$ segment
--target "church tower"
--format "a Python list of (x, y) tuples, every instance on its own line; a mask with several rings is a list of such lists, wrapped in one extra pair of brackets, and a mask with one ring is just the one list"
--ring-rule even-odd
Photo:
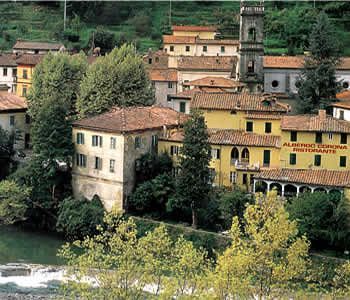
[(264, 76), (263, 69), (263, 63), (264, 49), (263, 40), (264, 36), (263, 31), (264, 19), (264, 6), (263, 1), (258, 2), (244, 1), (242, 0), (240, 8), (240, 43), (239, 56), (240, 54), (239, 63), (239, 80), (244, 83), (246, 83), (250, 92), (261, 92), (263, 89)]

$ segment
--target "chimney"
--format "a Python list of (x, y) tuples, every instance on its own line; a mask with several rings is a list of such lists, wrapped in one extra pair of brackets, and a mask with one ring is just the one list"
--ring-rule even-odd
[(325, 120), (326, 118), (326, 110), (319, 110), (318, 113), (320, 121), (321, 120)]

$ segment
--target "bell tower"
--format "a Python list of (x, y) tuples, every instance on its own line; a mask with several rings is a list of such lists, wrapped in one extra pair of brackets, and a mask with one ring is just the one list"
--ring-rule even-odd
[(264, 5), (263, 1), (255, 2), (241, 0), (240, 11), (240, 33), (239, 40), (240, 45), (239, 54), (239, 81), (246, 83), (250, 92), (261, 92), (263, 89), (264, 76), (263, 69), (263, 63), (264, 49), (263, 40), (264, 36), (263, 31), (264, 19)]

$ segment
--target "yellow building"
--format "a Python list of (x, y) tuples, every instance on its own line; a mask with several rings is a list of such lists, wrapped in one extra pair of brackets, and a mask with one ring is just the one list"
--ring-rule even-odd
[(225, 39), (216, 39), (217, 28), (212, 26), (172, 26), (173, 35), (163, 35), (163, 47), (165, 52), (172, 56), (238, 56), (239, 44), (239, 40)]
[[(200, 109), (203, 113), (208, 127), (209, 135), (209, 141), (212, 147), (212, 159), (210, 167), (214, 175), (214, 182), (216, 185), (229, 187), (236, 184), (243, 186), (248, 190), (252, 189), (254, 174), (265, 168), (278, 168), (280, 164), (279, 158), (281, 146), (280, 119), (290, 108), (278, 102), (272, 97), (268, 97), (251, 94), (223, 93), (197, 93), (191, 102), (191, 108)], [(179, 154), (178, 150), (181, 146), (183, 136), (183, 132), (178, 132), (166, 137), (162, 138), (159, 144), (159, 151), (166, 151), (176, 159)]]
[(115, 205), (119, 210), (125, 208), (127, 198), (133, 190), (135, 182), (135, 161), (144, 154), (153, 151), (157, 151), (158, 137), (179, 126), (183, 121), (185, 116), (169, 108), (157, 107), (133, 107), (129, 108), (115, 108), (106, 113), (76, 121), (73, 125), (73, 141), (76, 153), (72, 171), (72, 181), (73, 191), (76, 198), (84, 197), (91, 200), (95, 194), (99, 197), (108, 211)]
[[(209, 139), (212, 150), (212, 159), (210, 165), (214, 179), (214, 184), (221, 186), (232, 187), (236, 185), (243, 187), (249, 191), (266, 191), (276, 187), (281, 195), (296, 195), (305, 190), (315, 191), (322, 190), (327, 192), (334, 191), (348, 192), (350, 185), (350, 150), (348, 145), (350, 130), (350, 122), (339, 120), (327, 115), (325, 111), (320, 111), (318, 115), (299, 115), (293, 116), (285, 115), (289, 108), (272, 97), (253, 94), (216, 93), (197, 93), (191, 101), (191, 107), (202, 111), (208, 127)], [(159, 145), (160, 151), (167, 151), (174, 159), (174, 165), (176, 169), (184, 132), (180, 131), (161, 139)]]
[(32, 78), (35, 66), (39, 63), (40, 63), (44, 56), (45, 55), (35, 54), (23, 54), (18, 56), (16, 60), (17, 66), (17, 76), (16, 81), (17, 79), (16, 88), (16, 94), (19, 96), (26, 97), (32, 84)]

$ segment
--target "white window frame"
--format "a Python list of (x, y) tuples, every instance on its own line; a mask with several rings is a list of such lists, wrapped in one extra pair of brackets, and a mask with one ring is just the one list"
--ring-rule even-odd
[(116, 138), (115, 137), (111, 137), (110, 140), (110, 149), (116, 149)]
[(109, 168), (110, 172), (113, 173), (115, 172), (115, 160), (114, 159), (110, 159), (110, 163)]
[(232, 184), (236, 184), (237, 182), (237, 172), (233, 171), (231, 171), (230, 174), (230, 183)]

